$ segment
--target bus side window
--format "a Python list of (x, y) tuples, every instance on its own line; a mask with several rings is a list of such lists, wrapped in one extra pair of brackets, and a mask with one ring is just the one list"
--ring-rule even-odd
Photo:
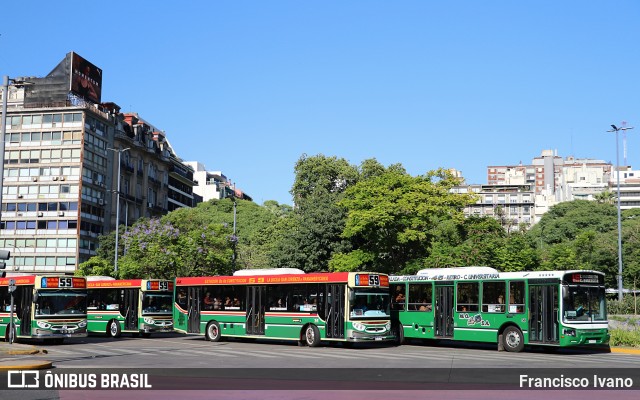
[(511, 313), (524, 313), (525, 311), (524, 297), (525, 293), (525, 287), (524, 282), (510, 282), (509, 287), (509, 296), (508, 311)]
[(391, 308), (394, 310), (399, 310), (401, 311), (405, 309), (406, 296), (405, 295), (405, 285), (396, 285), (395, 291), (391, 297)]
[(478, 309), (479, 286), (478, 282), (459, 282), (457, 285), (457, 312), (477, 312)]
[(505, 312), (505, 302), (506, 286), (505, 282), (500, 282), (489, 281), (483, 282), (482, 309), (483, 312), (494, 313), (500, 313)]

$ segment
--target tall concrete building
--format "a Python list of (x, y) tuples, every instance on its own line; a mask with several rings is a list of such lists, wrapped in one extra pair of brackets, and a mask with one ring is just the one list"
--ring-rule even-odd
[[(101, 102), (102, 71), (75, 53), (69, 53), (45, 78), (31, 77), (15, 79), (8, 89), (5, 143), (2, 208), (0, 228), (0, 247), (11, 251), (12, 256), (7, 265), (7, 274), (38, 273), (72, 274), (80, 264), (96, 254), (99, 235), (113, 231), (118, 223), (131, 225), (137, 218), (158, 216), (178, 207), (193, 205), (193, 170), (182, 163), (170, 146), (163, 133), (134, 114), (122, 114), (117, 104)], [(120, 197), (120, 221), (116, 221), (117, 197)], [(120, 172), (120, 188), (116, 187)]]

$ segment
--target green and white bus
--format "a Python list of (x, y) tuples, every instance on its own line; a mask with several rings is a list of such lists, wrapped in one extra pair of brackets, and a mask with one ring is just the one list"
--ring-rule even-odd
[[(10, 342), (10, 334), (16, 339), (27, 338), (35, 338), (59, 344), (69, 337), (87, 337), (86, 280), (82, 277), (32, 275), (34, 276), (15, 276), (0, 279), (0, 299), (2, 306), (0, 313), (0, 335)], [(11, 302), (10, 281), (14, 281), (15, 289), (13, 293), (13, 330), (11, 330)]]
[(206, 340), (219, 341), (223, 336), (291, 340), (314, 347), (319, 345), (322, 340), (347, 342), (384, 341), (393, 341), (395, 337), (391, 331), (388, 282), (388, 276), (384, 274), (362, 272), (318, 273), (307, 274), (295, 269), (280, 268), (268, 270), (245, 270), (236, 272), (235, 276), (183, 277), (176, 278), (174, 310), (173, 314), (176, 331), (191, 334), (204, 334)]
[(117, 280), (106, 277), (88, 277), (87, 285), (88, 299), (88, 333), (102, 333), (114, 338), (120, 337), (122, 332), (131, 333), (135, 336), (140, 334), (144, 337), (149, 337), (152, 333), (173, 332), (172, 310), (173, 296), (173, 281), (167, 280), (153, 280), (139, 279)]
[(420, 270), (415, 276), (390, 276), (392, 319), (397, 340), (402, 343), (405, 338), (440, 339), (497, 343), (498, 348), (513, 352), (522, 351), (525, 345), (557, 346), (561, 347), (585, 345), (607, 345), (609, 338), (605, 294), (604, 273), (584, 270), (565, 271), (499, 272), (491, 267), (457, 267), (455, 268), (429, 269)]

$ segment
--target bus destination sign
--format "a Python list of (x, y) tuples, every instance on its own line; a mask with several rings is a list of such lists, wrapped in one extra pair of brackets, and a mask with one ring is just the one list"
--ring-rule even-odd
[(387, 275), (369, 274), (357, 274), (355, 277), (355, 286), (366, 286), (385, 287), (389, 287), (389, 279)]
[(83, 278), (65, 277), (42, 277), (41, 282), (41, 288), (64, 288), (68, 289), (73, 288), (86, 288), (86, 282)]
[(593, 274), (576, 273), (572, 275), (572, 282), (575, 283), (599, 283), (599, 275)]
[(173, 291), (173, 282), (165, 281), (148, 281), (147, 284), (147, 290), (169, 291)]

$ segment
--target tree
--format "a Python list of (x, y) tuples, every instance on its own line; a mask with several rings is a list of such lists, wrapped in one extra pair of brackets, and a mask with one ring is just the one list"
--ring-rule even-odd
[(432, 171), (422, 176), (412, 177), (399, 165), (391, 165), (385, 172), (360, 181), (346, 190), (345, 198), (338, 203), (347, 211), (347, 219), (343, 236), (352, 241), (356, 253), (336, 255), (331, 266), (345, 270), (359, 270), (364, 269), (392, 273), (402, 270), (409, 261), (427, 256), (433, 235), (433, 231), (442, 221), (451, 220), (462, 222), (464, 217), (461, 209), (475, 201), (474, 195), (451, 193), (450, 189), (459, 183), (459, 179), (443, 169)]
[(87, 261), (81, 264), (78, 268), (75, 273), (76, 276), (107, 276), (115, 278), (119, 276), (116, 272), (114, 268), (113, 263), (106, 260), (98, 256), (94, 256)]
[(273, 265), (298, 268), (308, 271), (327, 271), (329, 261), (334, 253), (350, 250), (350, 242), (341, 237), (345, 221), (346, 212), (337, 205), (340, 199), (344, 197), (344, 191), (358, 180), (359, 174), (357, 167), (350, 165), (346, 160), (322, 155), (312, 156), (303, 155), (295, 165), (295, 178), (291, 193), (294, 197), (295, 207), (286, 224), (281, 224), (278, 232), (282, 235), (271, 251)]

